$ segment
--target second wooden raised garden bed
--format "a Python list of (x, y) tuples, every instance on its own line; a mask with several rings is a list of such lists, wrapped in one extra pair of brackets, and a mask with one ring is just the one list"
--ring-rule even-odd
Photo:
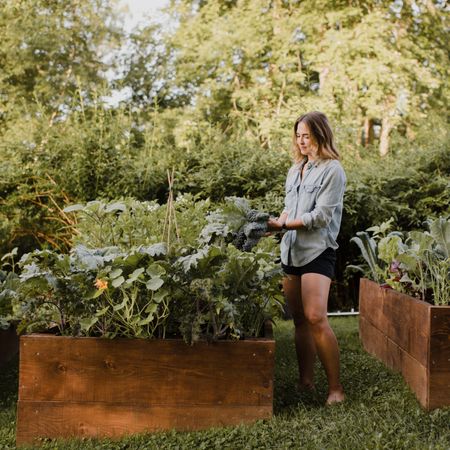
[(417, 397), (422, 406), (428, 409), (450, 406), (450, 306), (435, 306), (390, 289), (384, 289), (374, 282), (366, 279), (361, 279), (359, 300), (360, 320), (360, 336), (364, 348), (390, 368), (400, 372)]

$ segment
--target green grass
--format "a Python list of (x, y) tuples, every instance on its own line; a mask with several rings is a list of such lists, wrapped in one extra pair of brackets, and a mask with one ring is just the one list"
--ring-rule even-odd
[[(56, 441), (44, 441), (41, 448), (46, 449), (219, 449), (406, 449), (450, 449), (450, 408), (427, 412), (422, 409), (400, 376), (390, 371), (363, 351), (358, 340), (357, 318), (332, 318), (332, 325), (338, 337), (341, 349), (342, 371), (342, 381), (346, 390), (347, 400), (343, 405), (327, 408), (323, 406), (326, 396), (326, 384), (323, 370), (318, 368), (317, 375), (318, 392), (316, 396), (296, 393), (297, 370), (292, 337), (292, 323), (280, 322), (274, 331), (277, 343), (276, 358), (274, 417), (270, 420), (260, 421), (251, 426), (241, 426), (189, 433), (173, 432), (134, 436), (119, 441), (101, 440), (89, 440), (64, 442)], [(0, 449), (14, 449), (15, 431), (15, 408), (17, 397), (17, 360), (0, 373)]]

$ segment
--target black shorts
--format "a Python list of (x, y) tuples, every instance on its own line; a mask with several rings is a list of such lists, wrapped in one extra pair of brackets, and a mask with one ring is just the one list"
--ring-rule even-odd
[(292, 275), (296, 275), (300, 276), (307, 273), (316, 273), (324, 275), (331, 279), (335, 276), (336, 253), (335, 249), (328, 248), (323, 252), (316, 258), (307, 264), (301, 267), (284, 265), (283, 263), (281, 264), (285, 274)]

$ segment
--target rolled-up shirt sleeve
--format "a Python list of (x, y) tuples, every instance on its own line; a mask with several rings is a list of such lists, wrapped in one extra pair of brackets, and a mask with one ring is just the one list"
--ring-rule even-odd
[(342, 207), (343, 197), (346, 185), (346, 179), (345, 172), (340, 165), (332, 166), (325, 176), (317, 194), (315, 205), (312, 211), (303, 214), (299, 217), (303, 222), (306, 229), (311, 229), (327, 227), (330, 223), (334, 212), (337, 207)]

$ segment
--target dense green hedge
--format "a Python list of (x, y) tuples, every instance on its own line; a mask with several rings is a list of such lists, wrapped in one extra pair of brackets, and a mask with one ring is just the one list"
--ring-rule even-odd
[[(201, 127), (190, 130), (187, 138), (180, 139), (180, 122), (173, 113), (158, 116), (153, 122), (142, 124), (124, 110), (99, 109), (75, 114), (46, 131), (46, 138), (42, 140), (42, 130), (37, 124), (29, 130), (6, 134), (1, 144), (0, 185), (0, 253), (5, 253), (17, 245), (21, 254), (40, 246), (67, 249), (71, 240), (70, 220), (59, 209), (69, 204), (97, 199), (113, 199), (127, 197), (165, 202), (168, 191), (167, 171), (175, 171), (174, 193), (191, 193), (197, 198), (220, 202), (227, 196), (248, 197), (257, 208), (276, 214), (282, 209), (284, 181), (290, 162), (289, 152), (284, 147), (268, 149), (260, 146), (256, 139), (243, 135), (231, 137), (216, 129)], [(448, 215), (450, 199), (449, 191), (450, 155), (444, 143), (434, 142), (421, 148), (400, 148), (382, 159), (364, 149), (358, 159), (344, 153), (343, 160), (348, 180), (340, 239), (341, 251), (339, 255), (335, 302), (336, 307), (356, 306), (355, 281), (350, 274), (347, 280), (344, 273), (345, 266), (358, 258), (358, 251), (349, 241), (355, 233), (393, 217), (395, 226), (405, 231), (421, 227), (426, 218)], [(346, 290), (348, 282), (354, 288)]]

